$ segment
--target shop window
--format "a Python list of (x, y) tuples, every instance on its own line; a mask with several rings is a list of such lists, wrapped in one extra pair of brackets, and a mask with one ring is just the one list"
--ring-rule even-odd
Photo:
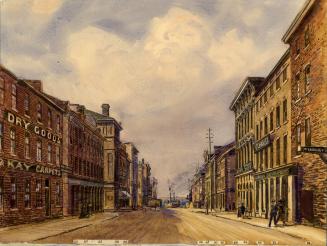
[(306, 118), (308, 119), (305, 119), (305, 145), (307, 146), (311, 146), (311, 127), (310, 118)]
[(41, 103), (38, 103), (37, 106), (37, 120), (38, 122), (42, 122), (42, 107)]
[(309, 65), (307, 66), (306, 67), (304, 72), (305, 74), (304, 89), (305, 93), (309, 92), (310, 87), (310, 83), (311, 75), (310, 77), (311, 70), (311, 66)]
[(270, 114), (270, 131), (273, 131), (273, 127), (274, 129), (273, 124), (273, 111), (271, 111)]
[(17, 154), (16, 153), (16, 131), (13, 129), (11, 129), (10, 132), (10, 153), (13, 155)]
[(5, 90), (5, 84), (4, 79), (0, 77), (0, 104), (4, 104)]
[(52, 146), (49, 142), (47, 149), (47, 162), (50, 163), (52, 162)]
[(43, 206), (42, 191), (42, 185), (41, 180), (37, 180), (36, 183), (35, 189), (36, 197), (36, 207), (41, 207)]
[(283, 102), (283, 121), (286, 122), (287, 120), (287, 100), (286, 98)]
[(17, 208), (17, 187), (16, 180), (15, 178), (11, 178), (11, 185), (10, 202), (10, 208), (12, 209)]
[(17, 110), (17, 89), (15, 84), (12, 84), (11, 91), (11, 97), (12, 109)]
[(48, 109), (48, 113), (47, 117), (48, 115), (47, 124), (48, 128), (52, 128), (52, 113), (50, 109)]
[(56, 183), (56, 187), (55, 202), (56, 206), (60, 206), (60, 198), (61, 194), (60, 183), (58, 182)]
[(29, 179), (26, 179), (25, 182), (25, 189), (24, 202), (25, 208), (30, 208), (31, 206), (31, 183)]
[(60, 163), (60, 146), (56, 146), (56, 164), (59, 165)]
[(280, 106), (277, 106), (276, 109), (276, 127), (280, 127)]
[(301, 126), (299, 123), (296, 128), (296, 142), (297, 150), (297, 154), (299, 154), (301, 150)]
[(287, 164), (287, 146), (288, 145), (287, 141), (288, 143), (287, 139), (287, 135), (284, 135), (283, 140), (283, 163), (286, 164)]
[(24, 149), (25, 153), (25, 158), (28, 159), (30, 158), (30, 137), (29, 133), (26, 133), (25, 138), (25, 151)]
[(280, 89), (280, 76), (278, 76), (276, 80), (276, 90)]
[(36, 158), (38, 162), (42, 161), (42, 144), (41, 140), (38, 140), (37, 143), (37, 147), (36, 145), (37, 149), (37, 158)]
[(0, 177), (0, 211), (3, 211), (4, 207), (4, 186), (3, 177)]
[(24, 109), (25, 115), (29, 115), (30, 113), (30, 98), (29, 94), (26, 94), (24, 100)]
[(0, 152), (4, 151), (3, 150), (3, 124), (4, 123), (0, 122)]
[(280, 139), (277, 139), (276, 142), (276, 165), (279, 166), (280, 164)]

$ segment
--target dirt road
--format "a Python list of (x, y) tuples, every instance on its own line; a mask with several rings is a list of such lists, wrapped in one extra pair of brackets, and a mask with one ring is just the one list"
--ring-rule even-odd
[(200, 240), (221, 240), (230, 244), (236, 240), (247, 240), (251, 243), (255, 244), (257, 240), (264, 241), (266, 245), (273, 241), (277, 241), (281, 244), (296, 245), (304, 245), (305, 241), (303, 239), (294, 237), (278, 231), (254, 226), (239, 222), (192, 212), (181, 209), (173, 209), (175, 210), (149, 211), (145, 212), (141, 211), (131, 212), (122, 214), (117, 218), (74, 231), (34, 242), (41, 243), (72, 243), (74, 239), (104, 239), (127, 240), (131, 243), (194, 243)]

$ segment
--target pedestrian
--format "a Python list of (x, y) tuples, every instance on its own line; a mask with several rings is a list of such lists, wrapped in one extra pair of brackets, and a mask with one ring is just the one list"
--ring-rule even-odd
[(277, 216), (276, 218), (278, 210), (278, 209), (277, 205), (273, 199), (272, 202), (270, 212), (269, 225), (267, 226), (271, 227), (271, 223), (273, 219), (274, 223), (275, 227), (277, 222)]
[(245, 213), (246, 207), (245, 209), (244, 203), (242, 203), (240, 209), (241, 214), (242, 218), (243, 220), (244, 218)]
[(286, 217), (285, 208), (285, 204), (283, 200), (279, 200), (277, 208), (278, 212), (276, 221), (276, 225), (277, 225), (279, 220), (281, 220), (283, 224), (284, 227), (286, 224)]

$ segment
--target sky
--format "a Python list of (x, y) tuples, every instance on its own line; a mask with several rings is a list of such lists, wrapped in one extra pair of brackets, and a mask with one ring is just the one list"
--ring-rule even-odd
[(123, 124), (122, 140), (134, 142), (140, 152), (139, 159), (143, 158), (151, 164), (153, 176), (159, 179), (159, 196), (168, 196), (167, 179), (175, 184), (176, 193), (184, 196), (187, 192), (187, 180), (192, 177), (198, 164), (203, 162), (203, 151), (208, 148), (206, 133), (209, 126), (213, 131), (213, 145), (224, 145), (234, 140), (234, 115), (228, 108), (237, 90), (246, 76), (266, 76), (287, 48), (280, 39), (303, 4), (304, 0), (94, 0), (0, 0), (1, 30), (0, 63), (19, 77), (42, 80), (46, 92), (65, 100), (84, 105), (88, 108), (100, 112), (102, 103), (109, 103), (111, 107), (110, 114)]

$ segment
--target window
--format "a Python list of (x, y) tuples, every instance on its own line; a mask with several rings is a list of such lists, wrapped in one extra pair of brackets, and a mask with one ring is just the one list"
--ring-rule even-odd
[(13, 155), (17, 154), (16, 153), (16, 133), (14, 129), (11, 129), (10, 132), (10, 153)]
[(268, 134), (268, 120), (267, 115), (264, 119), (264, 133), (265, 135)]
[(297, 99), (300, 99), (300, 73), (297, 73), (295, 77), (296, 85), (297, 85), (297, 89), (296, 96), (297, 94)]
[(50, 144), (48, 144), (47, 153), (47, 162), (50, 163), (52, 162), (52, 145)]
[(26, 94), (24, 100), (24, 109), (25, 115), (29, 115), (30, 105), (30, 98), (29, 94)]
[(279, 166), (280, 164), (280, 141), (279, 137), (276, 141), (276, 165)]
[(42, 207), (43, 203), (42, 194), (42, 187), (41, 180), (37, 180), (36, 183), (35, 189), (36, 197), (36, 207)]
[(58, 181), (56, 184), (55, 202), (56, 206), (60, 206), (60, 192), (61, 194), (60, 189), (61, 191), (60, 187), (60, 183)]
[(31, 198), (30, 200), (31, 196), (31, 192), (30, 187), (31, 189), (31, 184), (29, 179), (26, 179), (25, 182), (25, 189), (24, 202), (25, 208), (30, 208), (31, 206), (31, 200), (30, 202)]
[(12, 84), (11, 96), (12, 108), (12, 109), (17, 110), (17, 89), (15, 84)]
[(11, 178), (11, 185), (10, 202), (10, 208), (15, 209), (13, 208), (17, 208), (17, 191), (16, 180), (15, 178)]
[(305, 29), (304, 38), (304, 46), (307, 47), (310, 43), (310, 31), (309, 26)]
[(52, 113), (50, 109), (48, 109), (48, 119), (47, 124), (48, 128), (52, 128)]
[(298, 38), (295, 42), (295, 49), (296, 55), (299, 55), (300, 53), (300, 49), (299, 42)]
[(57, 132), (60, 132), (61, 125), (60, 122), (60, 116), (58, 115), (57, 114), (56, 123)]
[(0, 177), (0, 211), (3, 211), (4, 207), (4, 197), (3, 199), (4, 193), (4, 188), (3, 177)]
[(259, 127), (260, 126), (256, 125), (256, 134), (257, 140), (260, 138), (259, 133)]
[(308, 119), (305, 119), (305, 145), (307, 146), (311, 146), (311, 127), (310, 118), (306, 118)]
[(264, 94), (264, 103), (268, 102), (267, 101), (267, 90)]
[(297, 125), (296, 130), (296, 139), (297, 151), (298, 155), (301, 150), (301, 125), (299, 125), (301, 124)]
[(304, 89), (304, 90), (306, 94), (309, 90), (310, 84), (310, 74), (311, 66), (309, 65), (305, 68), (305, 72), (304, 70), (305, 74)]
[(287, 120), (287, 100), (286, 98), (283, 102), (283, 121), (286, 122)]
[(270, 148), (270, 168), (273, 168), (274, 164), (273, 166), (274, 157), (273, 159), (274, 155), (273, 157), (274, 153), (273, 148), (273, 143), (272, 141)]
[(283, 140), (283, 163), (286, 164), (287, 164), (287, 135), (284, 135)]
[(277, 106), (276, 109), (276, 127), (280, 127), (280, 106)]
[(37, 161), (40, 161), (38, 162), (42, 161), (42, 143), (39, 139), (37, 142)]
[(3, 123), (0, 122), (0, 152), (4, 151), (3, 150)]
[(260, 134), (259, 132), (260, 136), (260, 140), (262, 137), (263, 127), (263, 123), (264, 122), (260, 121)]
[(274, 94), (274, 84), (272, 83), (270, 87), (270, 96), (271, 98)]
[(5, 88), (5, 83), (3, 78), (0, 78), (0, 104), (4, 104)]
[(276, 80), (276, 90), (280, 89), (280, 76), (278, 76)]
[(56, 164), (59, 165), (60, 163), (60, 146), (56, 146)]
[(37, 119), (40, 123), (42, 120), (42, 107), (41, 103), (38, 103), (37, 106)]
[(264, 151), (264, 160), (265, 164), (264, 169), (267, 169), (268, 167), (268, 148), (265, 148)]
[(25, 158), (29, 159), (30, 157), (30, 137), (28, 133), (25, 135)]
[(284, 83), (287, 79), (287, 71), (288, 67), (286, 67), (283, 71), (283, 81)]
[(260, 101), (260, 108), (261, 108), (263, 104), (263, 99), (261, 95), (260, 99), (259, 103)]
[(273, 111), (271, 111), (270, 114), (270, 131), (273, 131), (273, 127), (274, 129), (273, 124)]

